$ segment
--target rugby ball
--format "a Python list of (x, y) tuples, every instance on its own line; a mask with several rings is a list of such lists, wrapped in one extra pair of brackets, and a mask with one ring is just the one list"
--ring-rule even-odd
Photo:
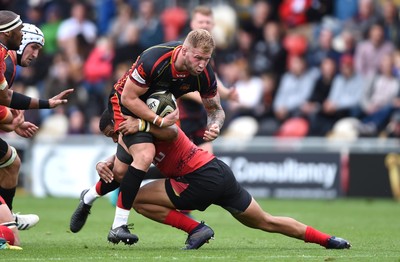
[(153, 93), (147, 98), (146, 103), (151, 110), (155, 113), (161, 117), (164, 117), (175, 110), (177, 106), (176, 100), (174, 96), (171, 92), (164, 90), (162, 91), (158, 91)]
[(12, 230), (6, 226), (2, 225), (0, 225), (0, 238), (2, 238), (6, 240), (10, 245), (14, 245), (15, 239), (14, 234)]

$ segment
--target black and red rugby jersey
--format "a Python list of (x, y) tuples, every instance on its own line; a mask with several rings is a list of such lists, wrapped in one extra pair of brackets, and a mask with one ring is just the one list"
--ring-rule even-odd
[(5, 60), (6, 69), (4, 75), (8, 83), (10, 89), (12, 87), (16, 74), (16, 67), (17, 63), (16, 52), (12, 50), (8, 50), (7, 54), (4, 60)]
[(149, 95), (160, 90), (169, 90), (177, 99), (184, 94), (191, 92), (198, 91), (202, 97), (207, 98), (214, 97), (217, 92), (217, 86), (215, 74), (209, 63), (205, 69), (200, 75), (196, 76), (191, 75), (186, 72), (177, 72), (174, 67), (174, 62), (178, 53), (180, 52), (182, 46), (182, 42), (176, 41), (166, 43), (154, 46), (144, 51), (137, 59), (131, 68), (114, 86), (115, 90), (120, 94), (121, 94), (128, 77), (132, 81), (138, 85), (150, 88), (145, 94), (140, 97), (145, 102)]

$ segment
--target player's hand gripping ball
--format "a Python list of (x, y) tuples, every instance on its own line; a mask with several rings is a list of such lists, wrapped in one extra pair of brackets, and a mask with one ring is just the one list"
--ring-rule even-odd
[(171, 92), (163, 90), (164, 91), (159, 91), (155, 92), (148, 97), (146, 102), (149, 108), (155, 113), (161, 117), (164, 117), (175, 110), (177, 106), (176, 100), (174, 96)]

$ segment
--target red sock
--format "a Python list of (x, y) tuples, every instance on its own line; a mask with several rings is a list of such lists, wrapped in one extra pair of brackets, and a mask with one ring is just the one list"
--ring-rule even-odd
[(322, 246), (326, 247), (327, 243), (327, 241), (331, 236), (321, 232), (309, 226), (307, 226), (305, 234), (305, 238), (304, 240), (305, 242), (316, 243)]
[(99, 180), (96, 184), (96, 188), (95, 186), (96, 190), (96, 193), (99, 195), (101, 195), (101, 189), (103, 183), (105, 183), (101, 180)]
[(194, 228), (200, 224), (196, 221), (181, 213), (175, 210), (171, 210), (168, 214), (164, 222), (164, 224), (171, 225), (171, 226), (182, 230), (188, 233), (190, 233)]

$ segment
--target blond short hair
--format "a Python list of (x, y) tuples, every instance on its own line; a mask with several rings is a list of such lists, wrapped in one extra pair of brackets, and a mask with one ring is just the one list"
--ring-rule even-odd
[(203, 52), (207, 53), (209, 52), (213, 52), (213, 51), (215, 47), (215, 43), (214, 39), (210, 33), (207, 30), (203, 29), (197, 29), (189, 32), (183, 44), (184, 46), (189, 47), (196, 48), (200, 48)]
[(196, 14), (198, 13), (203, 15), (206, 16), (213, 16), (213, 12), (211, 8), (207, 6), (203, 5), (199, 5), (201, 6), (197, 6), (192, 10), (191, 14), (191, 18), (192, 17)]

